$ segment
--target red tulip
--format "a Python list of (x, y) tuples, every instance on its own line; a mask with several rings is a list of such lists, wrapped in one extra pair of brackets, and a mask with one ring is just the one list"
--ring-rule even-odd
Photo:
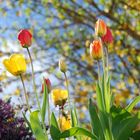
[(105, 35), (103, 36), (101, 37), (103, 38), (101, 38), (104, 43), (112, 43), (113, 41), (113, 37), (110, 29), (107, 27), (107, 31)]
[(44, 84), (45, 83), (49, 94), (51, 90), (51, 83), (49, 79), (50, 78), (44, 78), (44, 83), (42, 84), (42, 94), (44, 91)]
[(32, 42), (31, 38), (32, 40), (32, 34), (26, 29), (24, 29), (20, 31), (18, 35), (18, 40), (19, 40), (22, 47), (26, 48), (31, 46)]
[(105, 35), (107, 31), (107, 27), (105, 22), (101, 19), (98, 19), (95, 25), (95, 34), (96, 36), (100, 36), (101, 37)]
[(96, 41), (92, 41), (94, 42), (90, 44), (90, 54), (94, 59), (98, 60), (102, 58), (102, 44), (100, 40), (94, 40)]

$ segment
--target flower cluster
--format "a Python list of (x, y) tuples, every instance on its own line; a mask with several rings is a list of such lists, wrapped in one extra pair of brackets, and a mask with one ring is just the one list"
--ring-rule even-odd
[(95, 33), (96, 37), (98, 37), (97, 39), (93, 41), (94, 42), (90, 44), (90, 54), (92, 57), (93, 58), (96, 60), (98, 60), (102, 58), (103, 54), (103, 50), (102, 43), (107, 44), (109, 44), (113, 42), (113, 37), (111, 31), (109, 27), (108, 28), (106, 24), (103, 20), (99, 19), (98, 19), (95, 25)]
[[(140, 119), (139, 115), (133, 115), (130, 113), (135, 105), (137, 104), (140, 99), (140, 95), (130, 104), (124, 109), (118, 108), (113, 105), (113, 95), (111, 91), (110, 84), (110, 78), (108, 62), (108, 44), (113, 42), (113, 37), (111, 31), (104, 21), (99, 18), (95, 25), (95, 34), (96, 38), (90, 45), (90, 54), (93, 59), (97, 60), (98, 66), (98, 80), (96, 86), (96, 106), (95, 106), (92, 98), (89, 99), (89, 111), (91, 122), (92, 132), (80, 127), (82, 126), (79, 124), (78, 115), (74, 102), (70, 103), (69, 80), (68, 82), (67, 71), (68, 69), (65, 61), (63, 58), (59, 60), (59, 68), (63, 75), (65, 79), (66, 89), (56, 88), (52, 89), (50, 80), (46, 77), (44, 78), (42, 86), (43, 97), (42, 104), (41, 104), (39, 99), (35, 82), (34, 69), (31, 55), (29, 49), (31, 45), (32, 41), (32, 34), (27, 30), (21, 30), (18, 36), (18, 38), (22, 47), (27, 49), (29, 56), (31, 64), (32, 72), (32, 77), (35, 95), (38, 107), (37, 110), (31, 110), (28, 100), (28, 96), (26, 92), (26, 87), (23, 80), (22, 75), (26, 70), (26, 65), (25, 58), (20, 54), (13, 54), (10, 58), (3, 61), (4, 65), (9, 72), (15, 76), (20, 76), (22, 82), (29, 113), (29, 121), (24, 113), (24, 117), (29, 127), (33, 131), (34, 135), (37, 140), (48, 140), (49, 138), (48, 133), (53, 140), (57, 140), (64, 139), (69, 137), (73, 137), (78, 140), (84, 137), (79, 137), (79, 135), (87, 136), (95, 140), (101, 139), (102, 140), (114, 140), (117, 136), (117, 140), (128, 140), (133, 134), (134, 130)], [(32, 135), (25, 126), (23, 119), (15, 118), (14, 113), (11, 107), (6, 103), (0, 100), (0, 139), (6, 139), (11, 138), (8, 140), (32, 139)], [(54, 111), (51, 111), (50, 112), (50, 98), (49, 100), (50, 93), (53, 100), (55, 107), (59, 107), (58, 117), (56, 118)], [(48, 125), (46, 130), (46, 115), (47, 113)], [(102, 59), (101, 64), (103, 65), (100, 65), (100, 59)], [(100, 72), (100, 66), (103, 69)], [(123, 128), (122, 125), (128, 127)], [(51, 116), (49, 115), (52, 112)], [(134, 123), (132, 126), (132, 122)]]
[(15, 117), (15, 114), (13, 109), (9, 103), (5, 102), (4, 101), (0, 99), (0, 140), (35, 140), (32, 136), (32, 134), (30, 130), (26, 127), (24, 119), (22, 118)]

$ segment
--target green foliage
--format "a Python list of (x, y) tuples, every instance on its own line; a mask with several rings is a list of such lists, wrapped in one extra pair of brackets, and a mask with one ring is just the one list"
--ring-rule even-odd
[(74, 136), (87, 136), (91, 138), (92, 139), (96, 140), (98, 138), (96, 136), (87, 130), (83, 128), (77, 127), (73, 127), (73, 128), (66, 130), (60, 134), (60, 138), (66, 138)]
[(77, 127), (78, 125), (78, 119), (76, 110), (75, 105), (74, 107), (71, 111), (71, 117), (72, 127)]
[(136, 96), (138, 97), (134, 97), (136, 98), (134, 99), (133, 100), (126, 108), (127, 111), (130, 112), (131, 112), (135, 105), (137, 105), (137, 104), (140, 100), (140, 96)]
[(98, 140), (104, 140), (103, 129), (101, 123), (99, 119), (98, 112), (97, 108), (95, 104), (93, 104), (92, 99), (89, 99), (89, 106), (90, 120), (92, 128), (93, 135), (94, 133), (98, 138)]
[(44, 83), (44, 87), (43, 85), (44, 90), (42, 91), (44, 91), (43, 96), (43, 102), (41, 112), (42, 118), (44, 123), (45, 119), (46, 113), (48, 106), (49, 108), (48, 103), (48, 97), (49, 99), (48, 93), (48, 91), (45, 80)]
[(53, 112), (52, 111), (51, 118), (51, 122), (50, 133), (53, 140), (59, 140), (59, 136), (61, 132), (60, 131), (56, 118)]
[(48, 140), (47, 136), (44, 134), (39, 118), (38, 114), (39, 116), (39, 111), (37, 110), (32, 112), (31, 111), (30, 118), (30, 122), (32, 130), (37, 140)]
[(124, 109), (120, 108), (116, 108), (114, 105), (111, 109), (112, 119), (112, 131), (115, 139), (118, 140), (128, 140), (128, 139), (133, 133), (133, 131), (137, 125), (140, 120), (138, 119), (137, 115), (133, 115), (128, 112)]

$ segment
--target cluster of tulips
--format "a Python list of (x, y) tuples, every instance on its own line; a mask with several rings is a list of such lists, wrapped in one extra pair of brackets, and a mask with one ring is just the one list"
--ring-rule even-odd
[[(84, 140), (85, 136), (90, 139), (97, 140), (122, 140), (135, 139), (136, 136), (135, 133), (138, 133), (135, 129), (140, 119), (140, 111), (136, 114), (131, 113), (134, 106), (139, 102), (140, 98), (139, 96), (134, 99), (126, 108), (116, 107), (114, 103), (114, 97), (111, 91), (110, 84), (110, 79), (108, 61), (108, 44), (113, 43), (113, 36), (110, 29), (102, 19), (98, 19), (95, 25), (95, 35), (96, 39), (90, 44), (90, 51), (91, 59), (97, 60), (98, 68), (98, 80), (96, 84), (96, 93), (97, 97), (95, 102), (91, 97), (89, 100), (89, 111), (91, 126), (91, 131), (80, 127), (80, 123), (78, 119), (78, 115), (76, 111), (76, 107), (72, 104), (70, 100), (69, 85), (67, 75), (67, 66), (64, 59), (59, 59), (59, 65), (60, 71), (64, 74), (66, 85), (66, 89), (52, 89), (50, 80), (45, 77), (42, 86), (43, 95), (42, 104), (40, 102), (35, 83), (34, 68), (31, 55), (29, 48), (32, 43), (32, 34), (28, 30), (24, 29), (19, 32), (18, 39), (22, 47), (27, 49), (29, 56), (31, 64), (32, 72), (32, 76), (34, 91), (38, 107), (34, 112), (30, 107), (23, 78), (23, 74), (26, 70), (26, 62), (24, 56), (21, 54), (14, 54), (8, 59), (4, 59), (3, 63), (5, 67), (9, 72), (15, 76), (19, 76), (22, 82), (29, 113), (29, 119), (27, 119), (26, 115), (27, 114), (23, 113), (24, 118), (34, 135), (37, 140), (46, 140), (50, 139), (57, 140), (69, 138), (71, 139)], [(50, 108), (49, 98), (50, 94), (51, 94), (55, 107), (59, 107), (59, 115), (56, 117), (55, 113)], [(46, 122), (46, 116), (48, 119), (48, 125)]]

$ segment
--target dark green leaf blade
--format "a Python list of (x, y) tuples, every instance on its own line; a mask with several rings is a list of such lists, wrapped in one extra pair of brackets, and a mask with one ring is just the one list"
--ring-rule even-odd
[(60, 132), (58, 124), (55, 116), (53, 112), (52, 113), (51, 118), (51, 122), (50, 133), (53, 140), (59, 140), (59, 136), (61, 132)]
[(87, 130), (83, 128), (78, 127), (75, 127), (71, 128), (61, 133), (59, 137), (62, 138), (66, 138), (74, 136), (83, 136), (81, 135), (86, 136), (87, 136), (94, 140), (97, 140), (97, 137), (93, 134)]

